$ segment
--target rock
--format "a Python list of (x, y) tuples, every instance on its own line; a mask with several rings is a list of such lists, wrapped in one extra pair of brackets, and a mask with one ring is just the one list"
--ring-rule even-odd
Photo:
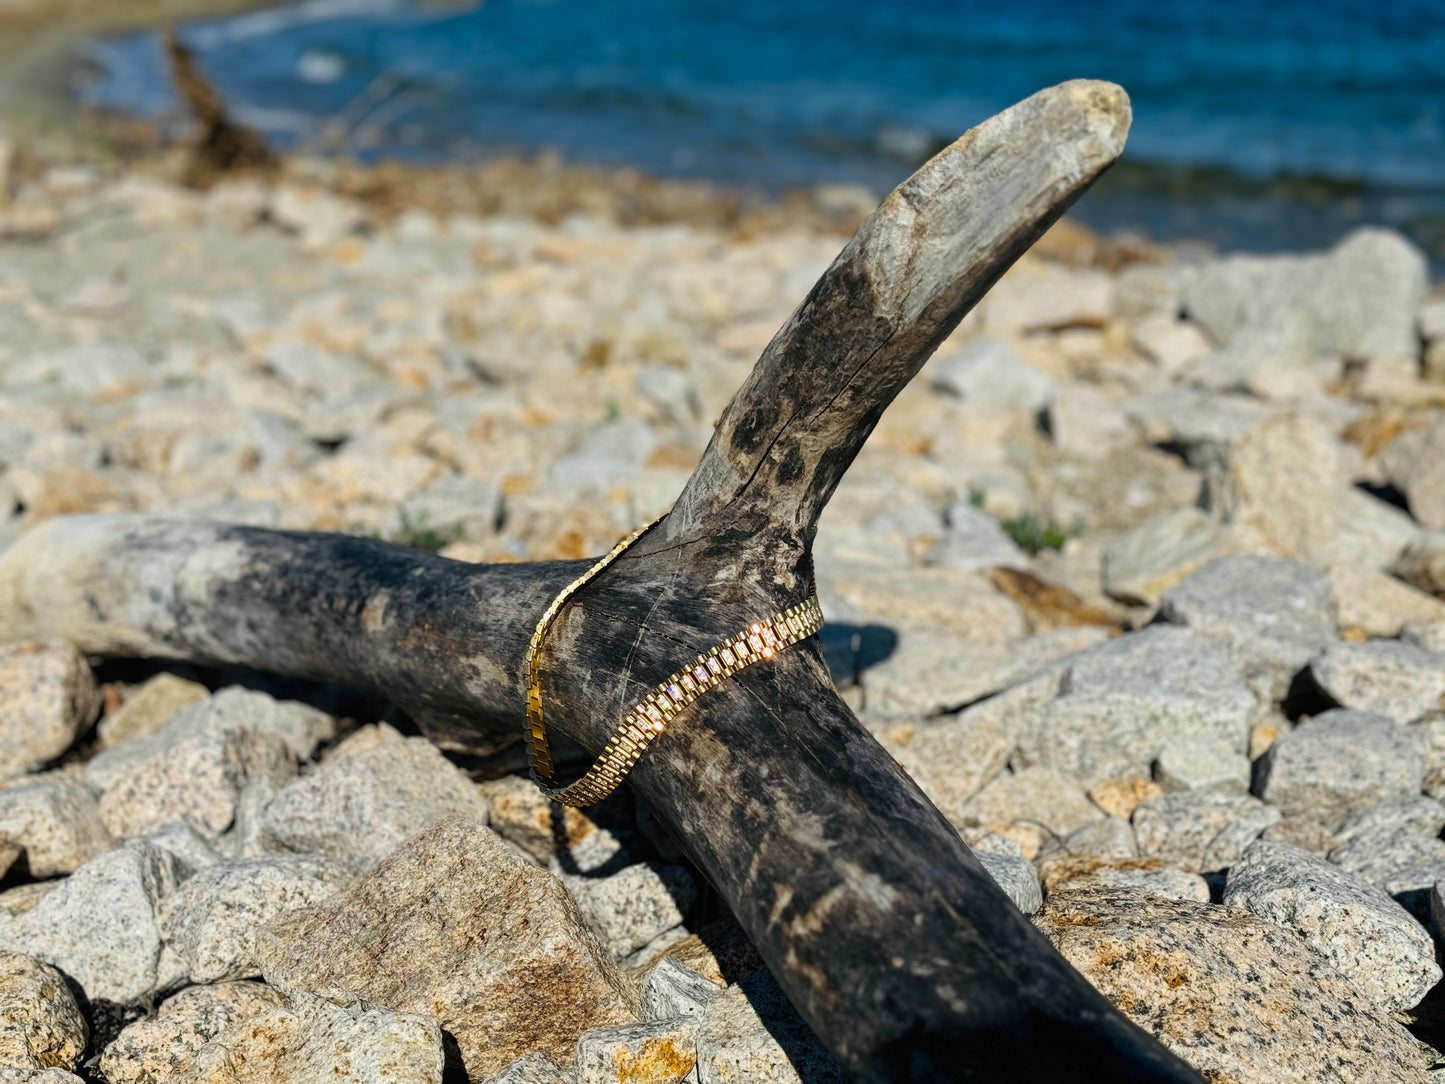
[(1445, 879), (1445, 840), (1406, 831), (1362, 832), (1329, 852), (1329, 861), (1363, 881), (1381, 888), (1423, 923), (1428, 917), (1429, 893), (1435, 882)]
[(1169, 374), (1180, 373), (1206, 358), (1211, 352), (1211, 345), (1207, 337), (1197, 324), (1187, 320), (1178, 320), (1174, 312), (1149, 315), (1133, 323), (1134, 345), (1163, 371)]
[(1008, 836), (1023, 844), (1026, 856), (1035, 853), (1048, 834), (1064, 836), (1086, 823), (1103, 817), (1104, 813), (1088, 800), (1080, 783), (1063, 772), (1049, 767), (1034, 767), (997, 777), (963, 807), (962, 816), (964, 823)]
[(285, 741), (273, 735), (230, 729), (203, 729), (191, 734), (180, 728), (169, 728), (147, 742), (152, 754), (107, 786), (100, 800), (100, 812), (107, 828), (119, 838), (134, 838), (176, 821), (186, 822), (205, 838), (214, 841), (233, 826), (246, 791), (260, 787), (268, 793), (295, 777), (295, 765)]
[(1394, 638), (1414, 623), (1445, 623), (1445, 603), (1383, 572), (1353, 564), (1336, 564), (1328, 570), (1334, 595), (1338, 602), (1338, 621), (1341, 629), (1371, 637)]
[(1211, 1079), (1267, 1084), (1315, 1084), (1320, 1081), (1392, 1081), (1425, 1084), (1425, 1066), (1418, 1044), (1405, 1029), (1363, 999), (1357, 987), (1293, 933), (1243, 911), (1117, 889), (1052, 894), (1034, 921), (1066, 959), (1130, 1018)]
[(1088, 785), (1110, 778), (1147, 773), (1166, 742), (1183, 737), (1208, 736), (1245, 750), (1254, 701), (1231, 663), (1218, 648), (1186, 629), (1153, 626), (1089, 648), (1069, 658), (1062, 691), (1056, 699), (1030, 712), (1019, 738), (1019, 756), (1021, 765), (1048, 766), (1073, 774)]
[(939, 567), (962, 569), (992, 568), (997, 566), (1023, 568), (1029, 566), (1029, 558), (1009, 536), (995, 517), (968, 502), (956, 502), (949, 506), (945, 515), (946, 528), (940, 540), (928, 551), (928, 562)]
[(27, 1069), (7, 1067), (0, 1067), (0, 1084), (85, 1084), (82, 1078), (60, 1068), (35, 1069)]
[(1106, 858), (1127, 858), (1137, 855), (1137, 843), (1132, 826), (1126, 818), (1112, 815), (1084, 825), (1076, 829), (1064, 838), (1064, 852), (1071, 856), (1092, 856)]
[(1337, 499), (1340, 447), (1336, 437), (1320, 422), (1307, 415), (1291, 412), (1271, 417), (1229, 443), (1222, 468), (1210, 476), (1205, 498), (1205, 508), (1224, 518), (1250, 546), (1319, 565), (1331, 564), (1339, 530)]
[(1235, 256), (1203, 266), (1184, 287), (1184, 307), (1189, 316), (1202, 324), (1217, 342), (1229, 342), (1247, 330), (1287, 327), (1301, 350), (1359, 359), (1415, 356), (1418, 348), (1414, 321), (1425, 294), (1426, 276), (1424, 257), (1407, 240), (1390, 231), (1363, 227), (1351, 233), (1325, 256)]
[(1327, 862), (1287, 844), (1260, 841), (1253, 844), (1229, 871), (1223, 901), (1226, 906), (1244, 909), (1294, 932), (1362, 990), (1373, 1005), (1387, 1013), (1412, 1009), (1441, 978), (1433, 942), (1424, 928), (1384, 892), (1360, 881)]
[(1390, 835), (1400, 832), (1409, 832), (1428, 837), (1438, 836), (1445, 827), (1445, 805), (1427, 795), (1411, 794), (1388, 799), (1376, 805), (1351, 813), (1333, 836), (1338, 845), (1363, 834)]
[(929, 365), (930, 386), (936, 390), (961, 398), (971, 406), (990, 411), (1015, 409), (1033, 412), (1043, 409), (1052, 394), (1053, 381), (1047, 374), (1027, 362), (1010, 346), (998, 339), (983, 337), (971, 341), (958, 352), (934, 358)]
[(1386, 716), (1400, 723), (1408, 723), (1430, 712), (1445, 708), (1445, 657), (1408, 644), (1390, 640), (1333, 644), (1310, 663), (1310, 674), (1318, 688), (1336, 704), (1342, 707)]
[(280, 700), (258, 691), (233, 686), (221, 690), (202, 701), (187, 705), (173, 718), (167, 729), (177, 731), (232, 730), (273, 736), (283, 741), (294, 760), (310, 760), (319, 744), (336, 736), (336, 720), (321, 710), (296, 701)]
[(350, 869), (333, 859), (299, 855), (251, 859), (212, 866), (199, 872), (158, 904), (157, 917), (164, 940), (188, 964), (191, 983), (207, 983), (261, 974), (254, 954), (258, 931), (272, 919), (288, 911), (319, 903), (351, 883)]
[(220, 984), (189, 987), (164, 1001), (156, 1015), (129, 1023), (103, 1052), (99, 1066), (109, 1084), (166, 1084), (188, 1068), (200, 1048), (225, 1030), (284, 1004), (280, 993), (258, 982), (225, 982)]
[(1290, 815), (1306, 815), (1332, 831), (1342, 826), (1349, 814), (1393, 797), (1419, 794), (1423, 782), (1424, 760), (1409, 732), (1383, 716), (1337, 708), (1324, 713), (1278, 739), (1257, 764), (1255, 793)]
[(450, 541), (460, 540), (487, 541), (494, 537), (501, 512), (501, 490), (494, 484), (455, 474), (441, 475), (419, 493), (405, 500), (398, 509), (398, 529), (409, 528), (414, 531), (430, 531), (438, 537)]
[(286, 787), (267, 803), (262, 814), (262, 834), (285, 849), (371, 863), (386, 857), (407, 839), (448, 815), (487, 816), (487, 802), (478, 788), (426, 740), (415, 738), (383, 742), (374, 748), (330, 762)]
[(1424, 591), (1445, 599), (1445, 531), (1433, 531), (1423, 535), (1405, 548), (1392, 570), (1407, 582)]
[(1263, 840), (1291, 845), (1319, 857), (1325, 857), (1336, 844), (1335, 837), (1314, 821), (1303, 817), (1287, 817), (1268, 827), (1259, 837)]
[(9, 844), (25, 856), (29, 876), (38, 879), (71, 872), (92, 858), (109, 850), (115, 842), (103, 823), (94, 795), (76, 776), (52, 772), (0, 787), (0, 844)]
[(39, 901), (62, 882), (58, 881), (44, 881), (22, 885), (0, 892), (0, 925), (10, 918), (16, 917), (32, 910)]
[(702, 1012), (708, 1002), (720, 992), (721, 987), (697, 971), (671, 956), (664, 956), (644, 976), (640, 985), (642, 1010), (645, 1018), (650, 1021), (669, 1020), (681, 1016), (694, 1016)]
[(55, 968), (29, 956), (0, 951), (0, 1065), (21, 1069), (76, 1068), (86, 1048), (88, 1037), (87, 1024), (62, 976)]
[[(636, 1013), (609, 956), (586, 928), (576, 905), (558, 880), (519, 857), (479, 819), (450, 818), (409, 840), (358, 884), (327, 903), (281, 916), (261, 932), (257, 953), (267, 980), (285, 990), (300, 989), (333, 998), (358, 997), (370, 1005), (433, 1015), (456, 1040), (468, 1074), (481, 1079), (496, 1072), (519, 1055), (537, 1048), (565, 1060), (584, 1029), (636, 1020)], [(381, 749), (394, 756), (399, 750), (389, 743)]]
[(30, 955), (56, 966), (80, 986), (91, 1001), (102, 1000), (128, 1004), (151, 996), (176, 979), (173, 961), (166, 959), (154, 912), (157, 902), (176, 888), (192, 871), (167, 852), (138, 840), (92, 859), (42, 898), (31, 910), (0, 926), (0, 948)]
[(958, 570), (942, 568), (884, 568), (852, 562), (831, 564), (819, 561), (817, 577), (824, 612), (829, 621), (844, 621), (858, 625), (879, 624), (896, 629), (922, 629), (972, 641), (990, 641), (1027, 635), (1031, 630), (1020, 606), (1002, 594), (982, 571)]
[(1252, 797), (1190, 792), (1180, 792), (1163, 796), (1140, 805), (1133, 815), (1132, 822), (1141, 855), (1155, 857), (1175, 863), (1187, 870), (1208, 873), (1230, 866), (1264, 830), (1281, 819), (1280, 811)]
[(1412, 515), (1423, 525), (1436, 531), (1445, 530), (1445, 419), (1437, 419), (1431, 426), (1405, 433), (1392, 441), (1378, 459), (1386, 478), (1405, 495)]
[(1305, 564), (1271, 555), (1237, 555), (1218, 558), (1164, 594), (1160, 614), (1173, 624), (1184, 625), (1223, 648), (1250, 686), (1265, 700), (1283, 699), (1295, 675), (1321, 650), (1333, 642), (1336, 634), (1335, 605), (1327, 576)]
[(1211, 897), (1208, 883), (1199, 875), (1167, 864), (1160, 859), (1135, 857), (1103, 859), (1092, 856), (1053, 856), (1045, 862), (1043, 877), (1044, 890), (1048, 894), (1070, 891), (1084, 891), (1095, 892), (1112, 889), (1127, 889), (1166, 898), (1208, 903)]
[(659, 443), (658, 437), (649, 425), (637, 418), (623, 418), (597, 427), (587, 434), (573, 452), (556, 461), (548, 474), (548, 483), (560, 490), (578, 490), (595, 493), (604, 493), (618, 486), (627, 485), (638, 475)]
[(490, 808), (489, 824), (494, 831), (545, 865), (555, 860), (586, 874), (610, 863), (625, 849), (623, 841), (607, 828), (602, 827), (580, 810), (552, 802), (529, 777), (506, 776), (480, 784), (480, 788)]
[(563, 876), (562, 880), (575, 899), (584, 918), (614, 959), (622, 959), (661, 935), (681, 925), (685, 914), (697, 899), (697, 888), (690, 874), (682, 866), (649, 862), (634, 864), (606, 877)]
[(1115, 818), (1129, 818), (1142, 802), (1156, 799), (1164, 793), (1161, 787), (1146, 776), (1137, 774), (1105, 780), (1090, 787), (1088, 792), (1090, 799), (1108, 815)]
[(1133, 435), (1132, 425), (1127, 415), (1112, 398), (1093, 385), (1079, 383), (1056, 389), (1049, 402), (1047, 416), (1049, 435), (1055, 447), (1065, 455), (1083, 458), (1099, 458), (1113, 446), (1130, 440)]
[(209, 694), (205, 686), (170, 673), (162, 672), (129, 691), (120, 707), (104, 716), (96, 728), (102, 746), (113, 746), (128, 738), (153, 736), (165, 728), (179, 709), (206, 698)]
[(197, 1051), (188, 1069), (176, 1078), (177, 1084), (442, 1084), (444, 1059), (441, 1031), (435, 1021), (424, 1015), (397, 1013), (373, 1006), (337, 1006), (320, 998), (292, 997), (292, 1007), (267, 1010), (226, 1029)]
[(767, 970), (728, 988), (710, 1001), (696, 1022), (697, 1080), (703, 1084), (832, 1084), (847, 1079), (840, 1067), (797, 1014)]
[(517, 1059), (494, 1076), (487, 1078), (483, 1084), (576, 1084), (576, 1078), (569, 1072), (565, 1072), (550, 1055), (540, 1052), (532, 1052)]
[(663, 958), (675, 959), (701, 974), (720, 987), (733, 984), (751, 975), (764, 965), (761, 957), (747, 935), (733, 918), (714, 921), (700, 931), (672, 944), (656, 956), (645, 960), (633, 971), (633, 975), (644, 974)]
[(65, 752), (97, 715), (100, 702), (96, 684), (84, 657), (71, 645), (59, 642), (26, 642), (0, 646), (0, 701), (6, 708), (0, 715), (0, 779), (12, 778), (36, 770)]
[(859, 678), (864, 690), (864, 709), (871, 719), (917, 719), (955, 711), (1014, 684), (1049, 662), (1106, 640), (1106, 630), (1094, 626), (1050, 630), (1020, 639), (978, 643), (918, 630), (904, 630), (892, 655), (863, 671)]
[(1154, 779), (1165, 793), (1184, 791), (1200, 793), (1244, 795), (1248, 793), (1250, 781), (1250, 761), (1234, 744), (1207, 737), (1173, 739), (1164, 745), (1155, 764)]
[(1199, 509), (1190, 507), (1168, 511), (1135, 528), (1110, 535), (1104, 541), (1102, 555), (1103, 589), (1113, 598), (1130, 605), (1158, 605), (1163, 593), (1209, 562), (1234, 550), (1237, 545), (1228, 530)]
[(992, 332), (1006, 331), (1056, 330), (1076, 326), (1099, 327), (1109, 319), (1114, 307), (1114, 281), (1111, 275), (1097, 269), (1071, 269), (1043, 261), (1025, 260), (1016, 265), (989, 292), (983, 305), (985, 326)]
[(1017, 842), (999, 835), (989, 835), (978, 841), (970, 849), (996, 883), (1025, 914), (1032, 914), (1042, 903), (1038, 873)]
[(272, 188), (266, 212), (271, 221), (284, 230), (300, 235), (303, 247), (314, 251), (331, 246), (363, 228), (366, 222), (365, 212), (357, 202), (334, 194), (323, 188), (284, 183)]
[(697, 1061), (694, 1026), (682, 1018), (607, 1026), (586, 1031), (579, 1039), (576, 1052), (576, 1084), (679, 1084), (692, 1073)]
[(193, 828), (184, 822), (172, 822), (142, 837), (145, 841), (170, 853), (195, 872), (222, 862), (222, 856)]

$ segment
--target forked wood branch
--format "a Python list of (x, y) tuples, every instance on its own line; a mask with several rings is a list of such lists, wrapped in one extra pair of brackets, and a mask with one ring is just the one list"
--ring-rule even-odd
[[(1199, 1081), (1199, 1077), (1116, 1011), (1064, 962), (988, 876), (951, 827), (835, 695), (815, 640), (741, 674), (700, 701), (654, 744), (628, 780), (726, 900), (803, 1016), (857, 1079), (873, 1081)], [(810, 547), (818, 515), (887, 405), (996, 279), (1120, 154), (1129, 122), (1128, 98), (1112, 84), (1078, 80), (1040, 92), (967, 133), (889, 195), (779, 332), (727, 409), (672, 515), (580, 594), (555, 627), (545, 658), (549, 725), (595, 754), (627, 707), (684, 661), (748, 622), (801, 600), (811, 574)], [(0, 635), (67, 637), (89, 652), (238, 664), (375, 688), (414, 714), (434, 741), (455, 749), (492, 750), (521, 732), (521, 663), (532, 626), (554, 593), (586, 567), (582, 562), (473, 566), (357, 538), (137, 517), (58, 519), (26, 534), (0, 565)]]

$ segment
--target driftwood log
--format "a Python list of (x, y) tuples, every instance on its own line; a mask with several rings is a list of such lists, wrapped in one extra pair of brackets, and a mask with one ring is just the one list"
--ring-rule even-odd
[[(653, 745), (628, 780), (727, 902), (804, 1018), (856, 1079), (871, 1081), (1197, 1081), (1201, 1078), (1118, 1012), (1061, 958), (993, 882), (946, 821), (836, 696), (815, 639), (741, 674), (698, 703)], [(750, 621), (802, 600), (811, 575), (811, 544), (819, 514), (887, 405), (988, 288), (1121, 152), (1130, 118), (1127, 96), (1111, 83), (1075, 81), (1042, 91), (965, 134), (894, 191), (860, 229), (773, 340), (725, 412), (672, 514), (581, 593), (555, 627), (544, 660), (549, 726), (595, 754), (625, 709), (680, 663)], [(458, 750), (492, 751), (521, 733), (521, 660), (537, 616), (586, 562), (470, 565), (367, 539), (132, 516), (56, 519), (27, 533), (0, 563), (0, 636), (65, 636), (90, 653), (230, 664), (370, 687), (409, 711), (436, 743)]]

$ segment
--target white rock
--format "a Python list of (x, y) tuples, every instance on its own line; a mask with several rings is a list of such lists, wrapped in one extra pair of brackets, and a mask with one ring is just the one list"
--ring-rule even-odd
[(1445, 709), (1445, 657), (1410, 644), (1391, 640), (1377, 640), (1357, 643), (1339, 643), (1332, 645), (1310, 663), (1310, 674), (1317, 686), (1336, 704), (1342, 707), (1387, 716), (1400, 723), (1408, 723), (1430, 712)]
[(0, 788), (0, 844), (10, 844), (25, 855), (29, 876), (38, 879), (71, 872), (92, 858), (110, 849), (116, 842), (103, 824), (94, 794), (75, 776), (61, 772), (28, 778)]
[(1053, 390), (1053, 381), (1047, 374), (1025, 361), (1014, 349), (998, 339), (986, 337), (972, 340), (960, 351), (933, 360), (929, 365), (931, 387), (960, 398), (972, 406), (987, 410), (1019, 409), (1036, 412), (1046, 405)]

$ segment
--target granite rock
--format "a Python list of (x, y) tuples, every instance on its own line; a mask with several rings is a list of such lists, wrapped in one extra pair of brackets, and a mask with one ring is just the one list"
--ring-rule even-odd
[(1406, 643), (1390, 640), (1333, 644), (1310, 663), (1310, 675), (1320, 690), (1338, 706), (1387, 716), (1400, 723), (1408, 723), (1430, 712), (1445, 708), (1445, 657)]
[(684, 867), (663, 863), (636, 863), (606, 877), (563, 875), (562, 880), (576, 901), (581, 914), (615, 960), (625, 958), (659, 936), (680, 926), (685, 915), (697, 898), (697, 886)]
[(1327, 862), (1287, 844), (1260, 841), (1253, 844), (1229, 871), (1223, 899), (1226, 906), (1245, 909), (1298, 935), (1360, 989), (1376, 1007), (1388, 1013), (1412, 1009), (1441, 978), (1433, 942), (1422, 926), (1382, 890), (1364, 883)]
[(1047, 767), (1034, 767), (996, 777), (963, 807), (962, 816), (964, 824), (1005, 835), (1024, 845), (1024, 854), (1032, 856), (1047, 837), (1065, 836), (1088, 822), (1102, 818), (1105, 814), (1088, 799), (1081, 784), (1066, 773)]
[(254, 955), (258, 931), (274, 918), (290, 910), (318, 904), (352, 882), (350, 868), (333, 859), (316, 856), (290, 855), (251, 859), (214, 865), (195, 874), (159, 904), (156, 915), (165, 942), (187, 963), (190, 982), (203, 983), (246, 978), (261, 973)]
[(103, 747), (112, 746), (128, 738), (153, 736), (163, 730), (181, 708), (206, 698), (209, 694), (205, 686), (164, 671), (128, 691), (120, 707), (104, 716), (97, 725), (97, 734)]
[(87, 1024), (62, 976), (55, 968), (28, 956), (0, 950), (0, 1065), (25, 1069), (76, 1068), (86, 1048), (88, 1037)]
[(486, 1079), (482, 1084), (576, 1084), (576, 1078), (571, 1072), (563, 1070), (550, 1055), (537, 1051), (522, 1056), (508, 1065), (500, 1072)]
[(1025, 855), (1019, 844), (1007, 837), (991, 835), (974, 843), (970, 849), (995, 882), (1025, 914), (1031, 914), (1041, 906), (1042, 900), (1038, 873), (1033, 864)]
[(1445, 602), (1380, 570), (1351, 563), (1334, 565), (1328, 570), (1337, 604), (1339, 627), (1354, 636), (1392, 638), (1400, 636), (1407, 628), (1435, 624), (1445, 628)]
[(80, 985), (88, 998), (128, 1004), (150, 997), (177, 979), (174, 959), (168, 959), (154, 913), (157, 903), (190, 875), (191, 870), (168, 852), (142, 841), (135, 841), (88, 861), (25, 913), (0, 926), (0, 948), (31, 955), (55, 966)]
[(1167, 621), (1186, 626), (1222, 648), (1261, 699), (1280, 700), (1285, 696), (1295, 675), (1319, 652), (1334, 641), (1336, 634), (1336, 606), (1328, 577), (1306, 564), (1274, 555), (1233, 555), (1216, 559), (1164, 594), (1160, 613)]
[(1123, 858), (1103, 859), (1093, 856), (1060, 856), (1052, 856), (1043, 863), (1043, 890), (1050, 896), (1058, 892), (1121, 889), (1145, 893), (1165, 898), (1209, 903), (1211, 898), (1209, 885), (1201, 875), (1168, 864), (1157, 858)]
[(588, 1030), (579, 1038), (576, 1053), (576, 1082), (580, 1084), (680, 1084), (692, 1074), (697, 1062), (694, 1024), (685, 1018), (608, 1026)]
[(1188, 630), (1164, 626), (1153, 626), (1092, 647), (1069, 658), (1059, 697), (1029, 712), (1019, 739), (1019, 764), (1027, 766), (1049, 766), (1072, 774), (1089, 786), (1110, 778), (1147, 773), (1167, 741), (1188, 737), (1211, 737), (1244, 751), (1255, 701), (1230, 662), (1217, 647)]
[(224, 982), (219, 984), (188, 987), (166, 1000), (155, 1015), (129, 1023), (101, 1054), (100, 1067), (108, 1084), (166, 1084), (188, 1068), (201, 1047), (227, 1029), (270, 1010), (285, 1006), (281, 994), (259, 982)]
[(1337, 708), (1318, 716), (1277, 739), (1256, 765), (1255, 793), (1289, 815), (1306, 815), (1332, 831), (1342, 826), (1349, 815), (1393, 797), (1416, 795), (1421, 791), (1425, 762), (1410, 732), (1383, 716)]
[(1413, 794), (1394, 797), (1375, 805), (1351, 813), (1333, 836), (1337, 844), (1342, 844), (1361, 834), (1391, 835), (1401, 832), (1409, 832), (1428, 837), (1438, 836), (1445, 827), (1445, 805), (1426, 795)]
[(1247, 756), (1234, 744), (1209, 737), (1194, 737), (1169, 740), (1161, 750), (1154, 766), (1154, 779), (1165, 793), (1185, 791), (1203, 793), (1244, 795), (1248, 793), (1250, 781), (1250, 763)]
[(1211, 561), (1235, 550), (1237, 543), (1227, 529), (1200, 509), (1190, 507), (1167, 511), (1136, 527), (1109, 535), (1103, 542), (1101, 573), (1104, 590), (1113, 598), (1130, 605), (1157, 605), (1165, 592)]
[(1369, 1004), (1354, 984), (1292, 932), (1240, 910), (1119, 889), (1052, 894), (1034, 921), (1070, 963), (1135, 1022), (1211, 1079), (1249, 1084), (1317, 1084), (1322, 1081), (1360, 1083), (1388, 1080), (1411, 1084), (1425, 1084), (1425, 1062), (1414, 1038), (1382, 1011)]
[(640, 984), (641, 1001), (644, 1018), (650, 1021), (668, 1020), (681, 1016), (693, 1016), (701, 1012), (709, 1001), (720, 992), (721, 987), (697, 971), (671, 956), (663, 956), (644, 976)]
[(931, 386), (936, 390), (961, 398), (971, 406), (992, 411), (1015, 409), (1036, 412), (1046, 405), (1052, 393), (1053, 381), (1048, 375), (1025, 360), (1007, 343), (991, 337), (982, 337), (969, 342), (960, 351), (933, 359), (928, 366)]
[(1137, 843), (1132, 826), (1126, 818), (1112, 815), (1079, 827), (1065, 837), (1063, 850), (1069, 856), (1092, 856), (1104, 858), (1126, 858), (1138, 855)]
[(284, 990), (303, 990), (340, 1000), (354, 995), (370, 1005), (433, 1015), (456, 1040), (468, 1074), (484, 1079), (527, 1051), (540, 1049), (564, 1061), (584, 1029), (634, 1021), (638, 1015), (608, 954), (586, 928), (574, 902), (557, 879), (518, 855), (479, 819), (453, 817), (436, 824), (403, 845), (352, 888), (326, 903), (280, 916), (261, 933), (257, 952), (266, 979)]
[(402, 842), (448, 815), (487, 816), (487, 802), (481, 791), (431, 744), (420, 738), (386, 741), (371, 749), (327, 763), (283, 789), (265, 805), (261, 818), (263, 835), (284, 849), (364, 862), (377, 862), (394, 851)]
[(1381, 888), (1422, 922), (1428, 917), (1429, 893), (1435, 883), (1445, 879), (1445, 840), (1406, 830), (1393, 832), (1363, 832), (1328, 852), (1328, 860), (1364, 882)]
[(936, 566), (959, 569), (989, 568), (998, 566), (1024, 568), (1029, 566), (1029, 556), (1010, 538), (996, 518), (969, 502), (955, 502), (948, 507), (945, 516), (945, 527), (939, 539), (928, 551), (928, 562)]
[(762, 971), (713, 997), (696, 1021), (697, 1076), (699, 1084), (839, 1084), (847, 1077), (791, 1006), (770, 973)]
[(0, 715), (0, 779), (13, 778), (35, 770), (64, 753), (98, 714), (100, 702), (98, 690), (86, 660), (75, 647), (62, 642), (24, 642), (0, 646), (0, 701), (6, 708)]
[(1304, 817), (1286, 817), (1265, 829), (1260, 838), (1267, 841), (1287, 844), (1319, 857), (1325, 857), (1336, 845), (1336, 838), (1316, 822)]
[(580, 810), (552, 802), (531, 779), (521, 776), (506, 776), (480, 784), (480, 789), (490, 808), (489, 823), (493, 830), (545, 865), (557, 860), (566, 868), (587, 873), (616, 862), (627, 848), (627, 842)]
[(1427, 532), (1405, 548), (1394, 565), (1393, 571), (1407, 582), (1421, 590), (1441, 598), (1445, 598), (1445, 530)]
[(10, 844), (25, 856), (29, 876), (39, 879), (72, 872), (92, 858), (110, 849), (116, 843), (103, 823), (94, 794), (73, 774), (51, 773), (24, 779), (0, 788), (0, 844)]
[(1264, 830), (1281, 819), (1279, 810), (1253, 797), (1180, 791), (1141, 804), (1133, 814), (1132, 821), (1141, 855), (1173, 862), (1187, 870), (1206, 873), (1229, 867)]
[(60, 1068), (30, 1069), (7, 1067), (0, 1067), (0, 1084), (85, 1084), (82, 1078)]
[(222, 689), (205, 699), (186, 704), (173, 716), (166, 729), (172, 731), (192, 732), (230, 730), (269, 735), (281, 739), (294, 759), (303, 761), (310, 759), (319, 745), (335, 736), (337, 728), (336, 720), (321, 710), (297, 701), (279, 700), (262, 692), (234, 686)]
[(1407, 432), (1393, 441), (1378, 458), (1385, 476), (1407, 499), (1411, 513), (1421, 524), (1435, 531), (1445, 530), (1445, 419), (1438, 419), (1428, 427)]

